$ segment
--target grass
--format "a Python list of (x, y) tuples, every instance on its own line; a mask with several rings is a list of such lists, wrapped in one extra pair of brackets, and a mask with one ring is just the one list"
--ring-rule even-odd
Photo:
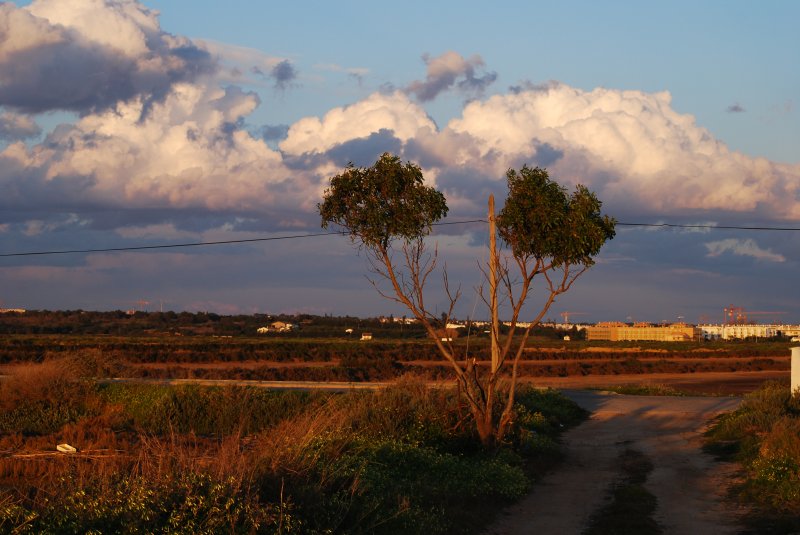
[(656, 384), (628, 384), (624, 385), (616, 385), (593, 388), (591, 390), (599, 390), (612, 392), (623, 395), (654, 396), (665, 396), (682, 397), (690, 395), (696, 395), (666, 385)]
[[(0, 533), (84, 533), (88, 532), (169, 533), (478, 533), (500, 506), (521, 497), (530, 486), (531, 467), (551, 466), (559, 458), (558, 432), (582, 419), (583, 412), (557, 392), (522, 389), (518, 395), (516, 426), (507, 443), (499, 451), (485, 452), (474, 435), (470, 415), (453, 391), (431, 389), (407, 380), (383, 391), (339, 394), (314, 394), (238, 388), (172, 387), (118, 384), (100, 387), (82, 379), (89, 369), (107, 365), (98, 355), (67, 355), (21, 368), (1, 385), (0, 481)], [(66, 441), (80, 450), (72, 456), (54, 453), (54, 445)], [(48, 425), (32, 426), (38, 417)], [(38, 414), (29, 408), (39, 403)], [(28, 414), (15, 419), (7, 414)]]
[(653, 464), (642, 452), (632, 449), (627, 449), (621, 453), (619, 460), (621, 476), (610, 489), (610, 501), (592, 516), (588, 527), (584, 530), (583, 535), (657, 535), (663, 533), (662, 527), (652, 518), (657, 506), (657, 498), (643, 487), (649, 474), (653, 469)]
[(752, 513), (745, 519), (750, 529), (757, 533), (792, 533), (800, 531), (800, 394), (791, 395), (788, 384), (773, 382), (748, 395), (737, 410), (719, 417), (708, 431), (706, 438), (706, 450), (720, 457), (742, 463), (744, 480), (734, 491), (734, 497), (752, 508)]

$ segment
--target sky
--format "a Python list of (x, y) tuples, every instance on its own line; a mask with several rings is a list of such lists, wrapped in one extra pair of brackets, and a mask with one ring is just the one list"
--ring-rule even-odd
[[(597, 193), (605, 213), (624, 223), (702, 225), (701, 229), (621, 226), (587, 273), (550, 308), (548, 319), (570, 311), (572, 321), (720, 322), (725, 306), (743, 307), (755, 320), (800, 323), (800, 231), (723, 229), (718, 227), (800, 228), (800, 119), (800, 3), (792, 1), (538, 2), (407, 1), (400, 4), (361, 1), (317, 2), (40, 0), (0, 4), (0, 308), (213, 311), (219, 313), (297, 313), (370, 316), (408, 313), (372, 288), (366, 257), (345, 236), (327, 235), (210, 246), (64, 254), (17, 254), (301, 236), (321, 233), (317, 206), (331, 178), (348, 165), (371, 166), (384, 151), (420, 165), (427, 183), (446, 194), (449, 223), (485, 218), (488, 194), (505, 199), (505, 171), (526, 165), (543, 167), (569, 191), (580, 183)], [(455, 315), (481, 319), (487, 312), (475, 293), (486, 257), (486, 224), (436, 226), (429, 242), (462, 294)], [(438, 316), (448, 305), (437, 276), (429, 289), (427, 305)], [(526, 314), (533, 314), (543, 289), (538, 286)]]

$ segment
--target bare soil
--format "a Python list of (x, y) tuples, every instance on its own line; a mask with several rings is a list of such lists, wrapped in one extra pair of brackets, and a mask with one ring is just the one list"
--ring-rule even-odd
[(724, 499), (724, 494), (736, 476), (733, 465), (717, 462), (701, 450), (702, 435), (710, 418), (733, 409), (740, 403), (740, 398), (622, 396), (606, 393), (567, 391), (567, 395), (592, 413), (591, 419), (566, 433), (563, 438), (566, 448), (566, 460), (560, 467), (535, 484), (532, 493), (522, 501), (509, 509), (486, 531), (487, 535), (523, 534), (579, 534), (586, 528), (591, 515), (603, 505), (611, 485), (619, 476), (618, 457), (623, 450), (631, 448), (641, 451), (652, 461), (654, 468), (644, 486), (659, 500), (655, 518), (667, 534), (719, 534), (736, 533), (741, 529), (737, 521), (743, 511), (733, 510)]

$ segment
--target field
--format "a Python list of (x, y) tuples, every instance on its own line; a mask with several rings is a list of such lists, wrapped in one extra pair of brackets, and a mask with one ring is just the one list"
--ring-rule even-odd
[[(252, 336), (257, 321), (200, 315), (78, 313), (0, 318), (0, 490), (0, 533), (82, 533), (92, 529), (141, 533), (478, 533), (500, 506), (521, 497), (542, 471), (552, 467), (560, 457), (559, 433), (582, 419), (585, 413), (555, 391), (523, 387), (515, 408), (515, 427), (498, 452), (482, 451), (473, 433), (469, 415), (452, 388), (429, 388), (430, 384), (452, 385), (451, 371), (437, 358), (434, 346), (413, 328), (350, 318), (306, 318), (300, 331)], [(538, 331), (520, 366), (521, 382), (536, 386), (620, 388), (638, 391), (725, 393), (753, 391), (764, 381), (789, 375), (789, 344), (779, 341), (718, 344), (608, 344), (562, 340), (563, 332)], [(307, 384), (301, 392), (240, 386), (244, 384), (262, 386), (261, 381), (392, 383), (375, 391), (322, 392)], [(480, 335), (454, 339), (457, 349), (484, 362), (488, 357), (488, 340)], [(343, 334), (350, 324), (373, 333), (373, 340), (363, 341)], [(218, 382), (221, 386), (152, 384), (182, 379)], [(75, 445), (76, 454), (57, 453), (55, 444)], [(110, 383), (108, 378), (125, 378), (131, 381)]]
[[(100, 376), (139, 379), (171, 379), (273, 381), (333, 381), (382, 382), (405, 378), (428, 382), (447, 382), (453, 377), (449, 365), (438, 358), (433, 344), (425, 339), (394, 336), (364, 341), (342, 337), (305, 337), (297, 334), (247, 337), (141, 335), (127, 336), (71, 334), (9, 334), (0, 338), (0, 368), (22, 362), (38, 362), (70, 354), (102, 354), (105, 368), (98, 370)], [(522, 381), (552, 387), (599, 387), (624, 384), (660, 384), (696, 393), (729, 394), (751, 391), (765, 381), (788, 376), (790, 360), (789, 344), (782, 342), (750, 342), (674, 344), (657, 343), (619, 344), (561, 340), (539, 337), (526, 349), (519, 371)], [(484, 366), (488, 358), (488, 339), (477, 337), (468, 340), (462, 337), (452, 343), (462, 354), (476, 357)]]
[[(382, 391), (341, 393), (273, 392), (262, 389), (128, 384), (100, 385), (86, 378), (104, 365), (96, 354), (73, 354), (42, 363), (15, 364), (0, 388), (0, 533), (477, 533), (501, 506), (524, 495), (535, 475), (559, 461), (558, 433), (583, 419), (583, 411), (556, 392), (522, 389), (515, 405), (516, 425), (499, 451), (484, 451), (474, 437), (468, 414), (453, 391), (402, 381)], [(56, 445), (66, 443), (78, 449), (75, 453), (56, 452)]]

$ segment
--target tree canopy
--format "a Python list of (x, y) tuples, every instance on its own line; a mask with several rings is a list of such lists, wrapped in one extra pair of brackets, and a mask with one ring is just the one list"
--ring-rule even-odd
[(572, 194), (568, 195), (566, 189), (550, 179), (547, 171), (538, 167), (523, 166), (519, 172), (513, 169), (507, 171), (508, 197), (497, 219), (498, 231), (503, 240), (511, 249), (514, 256), (520, 258), (549, 259), (555, 267), (564, 264), (578, 264), (589, 266), (594, 263), (593, 256), (597, 255), (603, 244), (615, 235), (615, 220), (600, 214), (601, 203), (595, 194), (582, 185), (578, 185)]
[(330, 187), (325, 191), (322, 203), (318, 205), (323, 228), (328, 228), (329, 223), (336, 223), (347, 229), (353, 240), (359, 240), (368, 247), (388, 248), (393, 239), (417, 240), (429, 233), (431, 225), (446, 216), (448, 210), (444, 195), (432, 187), (425, 185), (421, 168), (410, 162), (404, 163), (395, 155), (384, 153), (373, 166), (366, 168), (355, 167), (352, 163), (347, 166), (344, 172), (331, 178)]

